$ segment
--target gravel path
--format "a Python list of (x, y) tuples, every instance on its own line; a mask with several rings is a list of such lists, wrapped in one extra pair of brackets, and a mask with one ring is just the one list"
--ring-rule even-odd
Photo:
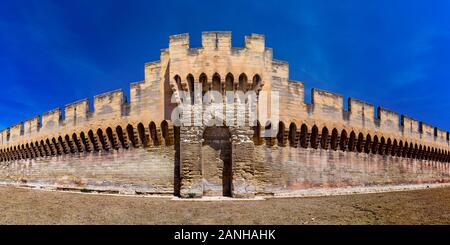
[(386, 193), (366, 194), (319, 197), (284, 198), (261, 200), (224, 200), (196, 201), (174, 200), (164, 197), (122, 196), (102, 195), (49, 191), (3, 186), (0, 189), (0, 224), (7, 224), (450, 224), (450, 188), (437, 188), (433, 189)]

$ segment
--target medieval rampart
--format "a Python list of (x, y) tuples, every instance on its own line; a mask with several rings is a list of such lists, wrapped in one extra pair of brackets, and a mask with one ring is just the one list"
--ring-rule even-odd
[[(130, 85), (130, 100), (125, 99), (123, 91), (119, 90), (98, 95), (93, 98), (93, 111), (89, 110), (89, 99), (75, 102), (12, 126), (0, 132), (0, 179), (2, 183), (61, 188), (71, 188), (144, 193), (175, 193), (184, 196), (223, 195), (269, 194), (290, 192), (304, 189), (395, 184), (450, 182), (449, 133), (445, 131), (409, 117), (353, 98), (348, 98), (348, 109), (344, 109), (344, 99), (341, 95), (316, 89), (312, 90), (310, 103), (304, 102), (304, 83), (289, 80), (288, 63), (272, 59), (272, 49), (266, 48), (263, 36), (254, 34), (245, 38), (245, 48), (231, 48), (231, 34), (227, 32), (203, 32), (201, 48), (190, 48), (188, 34), (171, 36), (168, 49), (161, 50), (161, 61), (145, 64), (145, 80)], [(214, 90), (221, 92), (238, 90), (275, 91), (280, 95), (279, 121), (257, 122), (257, 126), (232, 127), (216, 129), (205, 127), (174, 127), (170, 114), (177, 105), (170, 99), (181, 90), (191, 93), (195, 83), (202, 84), (205, 91)], [(277, 124), (277, 137), (267, 136), (264, 132)]]

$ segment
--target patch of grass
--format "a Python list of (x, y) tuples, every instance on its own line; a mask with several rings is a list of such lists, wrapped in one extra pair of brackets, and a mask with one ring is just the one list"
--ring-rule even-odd
[(79, 190), (81, 191), (79, 192), (86, 193), (91, 193), (91, 190), (89, 190), (84, 188)]

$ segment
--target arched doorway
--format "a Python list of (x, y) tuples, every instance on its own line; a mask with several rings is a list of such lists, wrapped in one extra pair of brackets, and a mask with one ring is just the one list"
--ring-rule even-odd
[(227, 196), (232, 196), (232, 158), (231, 153), (232, 149), (231, 144), (231, 135), (228, 127), (206, 127), (203, 134), (204, 141), (202, 147), (203, 192), (203, 195), (208, 196), (216, 196), (220, 195)]

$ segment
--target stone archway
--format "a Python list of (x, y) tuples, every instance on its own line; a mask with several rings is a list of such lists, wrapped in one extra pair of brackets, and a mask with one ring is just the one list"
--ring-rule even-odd
[(254, 172), (255, 156), (253, 140), (252, 141), (253, 130), (247, 127), (238, 128), (234, 127), (188, 127), (180, 126), (179, 156), (180, 196), (186, 198), (193, 198), (205, 196), (221, 196), (223, 195), (235, 197), (250, 197), (255, 194), (256, 188), (254, 181)]
[(206, 127), (203, 133), (202, 156), (203, 196), (217, 196), (221, 195), (226, 196), (232, 196), (232, 147), (230, 131), (228, 127)]

